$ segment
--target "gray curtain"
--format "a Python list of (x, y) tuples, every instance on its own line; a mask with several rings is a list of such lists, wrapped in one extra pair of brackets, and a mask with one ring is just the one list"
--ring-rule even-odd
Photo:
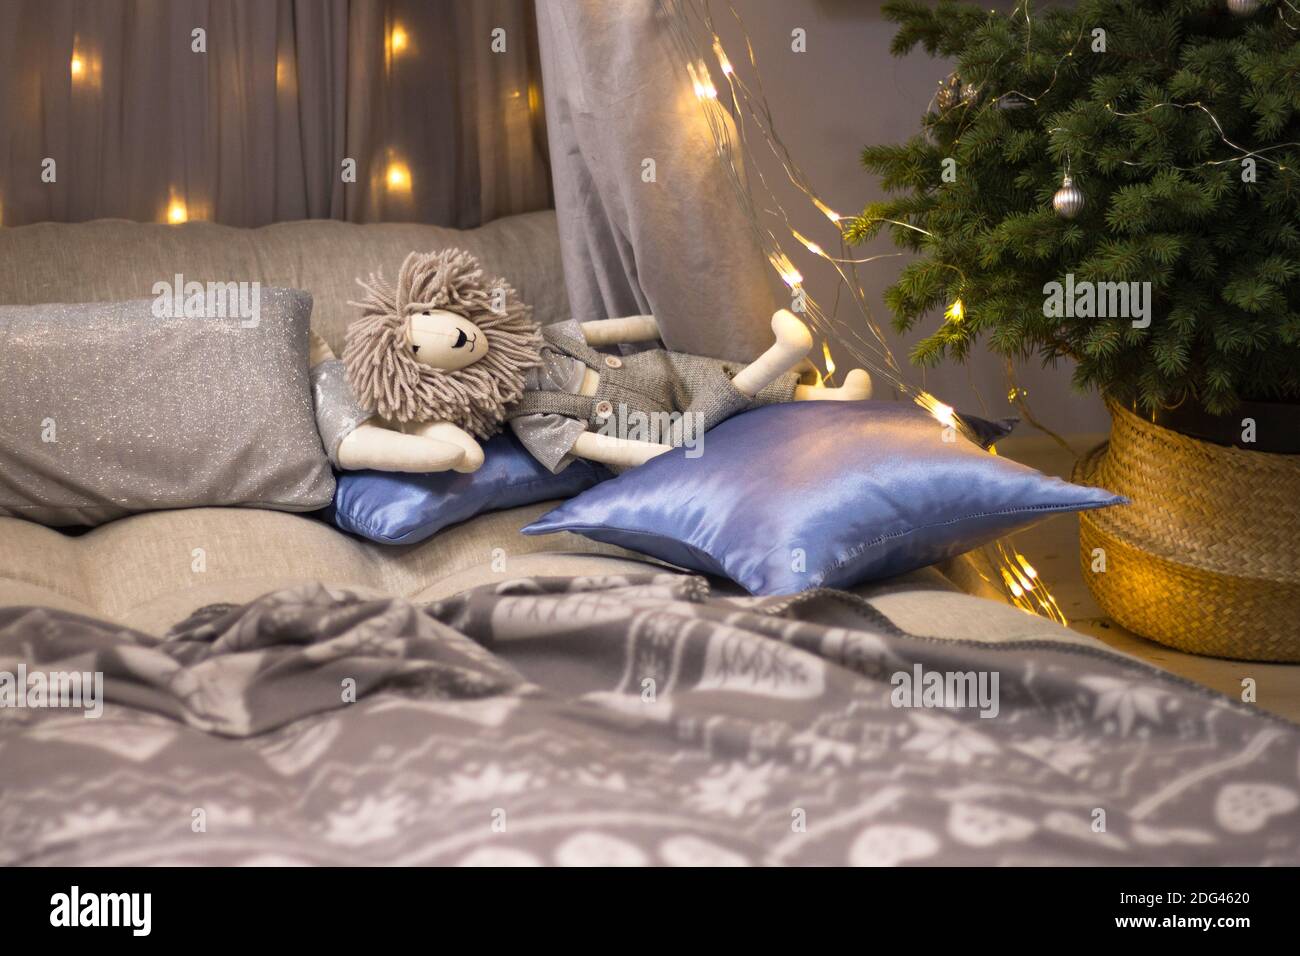
[[(536, 0), (554, 187), (566, 281), (571, 305), (578, 319), (652, 313), (658, 318), (666, 344), (676, 350), (740, 360), (751, 359), (771, 343), (770, 318), (776, 304), (767, 273), (768, 266), (717, 160), (708, 127), (676, 52), (657, 0)], [(653, 160), (653, 181), (647, 181), (645, 161)]]
[[(529, 0), (8, 0), (0, 5), (0, 224), (115, 217), (157, 222), (178, 214), (242, 226), (321, 216), (356, 221), (405, 220), (468, 228), (502, 215), (548, 207), (551, 202), (535, 22)], [(192, 51), (193, 29), (206, 30), (206, 53)], [(356, 183), (343, 182), (343, 160), (356, 160)], [(42, 182), (42, 162), (54, 158), (56, 182)], [(505, 50), (493, 51), (493, 31), (500, 28)]]

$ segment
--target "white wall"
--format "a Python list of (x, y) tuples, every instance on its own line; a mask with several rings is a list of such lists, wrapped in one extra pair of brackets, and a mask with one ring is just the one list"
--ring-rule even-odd
[[(859, 164), (860, 149), (868, 143), (899, 142), (914, 134), (940, 79), (947, 76), (952, 66), (918, 51), (900, 60), (888, 54), (895, 26), (880, 17), (879, 4), (865, 0), (732, 0), (752, 39), (765, 90), (780, 134), (818, 193), (833, 208), (844, 214), (860, 212), (866, 202), (882, 197), (875, 178)], [(909, 378), (961, 410), (998, 417), (1015, 413), (1007, 403), (1003, 359), (978, 348), (967, 366), (950, 363), (924, 372), (906, 361), (912, 343), (935, 329), (942, 316), (929, 317), (920, 330), (901, 337), (894, 333), (882, 294), (907, 260), (895, 258), (858, 267), (869, 305)], [(1017, 377), (1037, 418), (1061, 432), (1104, 431), (1109, 421), (1099, 398), (1072, 389), (1068, 363), (1045, 371), (1036, 357), (1018, 366)], [(782, 181), (779, 195), (797, 228), (829, 250), (839, 247), (833, 227), (793, 187)], [(797, 264), (812, 295), (829, 314), (838, 280), (830, 266), (800, 249)], [(744, 43), (724, 0), (713, 0), (712, 8), (725, 48), (735, 62), (744, 59)], [(886, 237), (851, 252), (854, 257), (896, 251)], [(842, 295), (837, 318), (843, 323), (862, 322), (853, 304)], [(797, 26), (807, 30), (807, 53), (791, 52), (791, 30)], [(769, 182), (781, 180), (780, 169), (770, 155), (750, 156), (761, 161)], [(832, 341), (832, 349), (844, 368), (847, 351)]]

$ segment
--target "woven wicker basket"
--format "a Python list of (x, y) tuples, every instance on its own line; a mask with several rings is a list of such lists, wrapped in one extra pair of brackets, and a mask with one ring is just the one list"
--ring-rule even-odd
[[(1080, 547), (1084, 576), (1104, 612), (1129, 630), (1178, 649), (1194, 653), (1248, 660), (1300, 661), (1300, 456), (1248, 451), (1203, 442), (1153, 424), (1112, 403), (1111, 439), (1077, 464), (1074, 479), (1130, 497), (1132, 505), (1080, 513)], [(1092, 571), (1097, 547), (1105, 551), (1106, 573)]]

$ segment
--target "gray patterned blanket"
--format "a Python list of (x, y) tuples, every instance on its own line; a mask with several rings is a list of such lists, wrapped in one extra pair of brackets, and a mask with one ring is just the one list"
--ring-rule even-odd
[[(65, 612), (21, 607), (0, 613), (0, 766), (0, 861), (9, 864), (368, 863), (419, 864), (1300, 864), (1300, 730), (1191, 684), (1093, 648), (1046, 643), (1002, 645), (929, 639), (904, 632), (869, 604), (842, 592), (815, 591), (793, 599), (722, 598), (697, 577), (648, 574), (642, 577), (514, 580), (423, 607), (314, 586), (273, 593), (242, 607), (207, 607), (159, 639)], [(46, 703), (71, 672), (103, 674), (103, 714), (45, 706), (33, 689), (46, 677)]]

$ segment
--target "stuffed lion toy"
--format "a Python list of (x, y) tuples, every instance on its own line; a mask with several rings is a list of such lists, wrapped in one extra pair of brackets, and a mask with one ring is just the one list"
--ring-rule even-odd
[(325, 447), (338, 468), (409, 472), (474, 471), (483, 463), (481, 442), (508, 425), (522, 444), (550, 470), (559, 471), (575, 458), (586, 458), (623, 471), (682, 444), (691, 447), (712, 426), (754, 405), (793, 400), (852, 400), (870, 397), (871, 380), (861, 368), (851, 371), (838, 389), (802, 381), (795, 367), (804, 364), (813, 339), (804, 323), (786, 309), (776, 311), (771, 322), (775, 343), (751, 364), (738, 364), (654, 347), (617, 354), (599, 349), (657, 342), (660, 328), (652, 315), (577, 322), (573, 319), (539, 329), (529, 307), (503, 279), (486, 276), (477, 260), (465, 251), (450, 249), (408, 255), (392, 285), (376, 274), (358, 282), (366, 294), (356, 305), (363, 313), (347, 330), (343, 360), (336, 360), (324, 342), (314, 336), (311, 364), (318, 419)]

